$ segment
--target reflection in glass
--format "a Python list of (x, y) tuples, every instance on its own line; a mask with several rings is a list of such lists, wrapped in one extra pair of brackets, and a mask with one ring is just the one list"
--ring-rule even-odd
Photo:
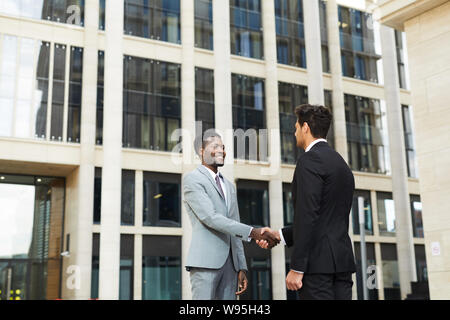
[(291, 184), (283, 183), (283, 216), (284, 226), (292, 225), (294, 220), (294, 213), (293, 200), (291, 188)]
[(214, 128), (215, 124), (214, 99), (214, 71), (212, 70), (200, 68), (195, 68), (195, 94), (196, 112), (195, 110), (196, 121), (201, 121), (202, 129), (200, 133), (196, 131), (196, 135), (203, 133), (210, 128)]
[(383, 274), (384, 292), (384, 296), (385, 300), (400, 300), (401, 296), (400, 289), (400, 285), (398, 264), (397, 253), (395, 244), (385, 244), (380, 244), (381, 249), (382, 265)]
[(99, 267), (100, 239), (100, 235), (99, 233), (95, 233), (93, 234), (92, 255), (92, 262), (91, 283), (91, 299), (98, 299), (99, 285)]
[(181, 192), (180, 187), (181, 183), (180, 176), (175, 174), (163, 174), (147, 172), (144, 172), (143, 191), (144, 191), (143, 216), (143, 226), (149, 226), (172, 227), (181, 227), (181, 222), (180, 218), (181, 214), (180, 202), (181, 196)]
[(417, 178), (416, 157), (414, 143), (414, 137), (412, 127), (412, 120), (411, 111), (410, 107), (406, 105), (402, 105), (402, 110), (403, 130), (405, 142), (407, 170), (408, 176), (413, 178)]
[(3, 39), (2, 54), (1, 58), (0, 81), (0, 136), (12, 136), (13, 134), (12, 130), (13, 126), (14, 102), (14, 96), (16, 79), (17, 51), (17, 38), (12, 36), (5, 35)]
[(35, 105), (34, 109), (35, 127), (34, 134), (36, 138), (46, 138), (47, 118), (47, 105), (48, 101), (49, 79), (50, 50), (50, 43), (46, 42), (38, 41), (38, 60), (36, 74), (37, 83), (37, 87), (35, 90)]
[(271, 261), (269, 250), (262, 250), (257, 246), (255, 242), (243, 242), (246, 261), (248, 269), (247, 277), (249, 282), (247, 290), (240, 296), (240, 300), (272, 300), (272, 294)]
[(370, 191), (360, 190), (355, 190), (354, 192), (351, 213), (352, 211), (352, 219), (353, 233), (358, 236), (360, 233), (359, 209), (358, 200), (359, 196), (364, 198), (364, 205), (365, 231), (365, 235), (373, 235), (373, 230), (372, 213), (371, 202)]
[(66, 48), (66, 45), (56, 44), (54, 46), (53, 87), (51, 118), (51, 132), (50, 136), (52, 140), (62, 141), (64, 103), (65, 81)]
[(267, 182), (250, 180), (239, 180), (237, 183), (237, 194), (240, 217), (241, 222), (253, 226), (261, 227), (270, 225), (269, 220), (269, 206), (268, 187)]
[[(356, 274), (357, 286), (357, 296), (358, 300), (363, 300), (364, 296), (363, 289), (363, 284), (361, 270), (362, 265), (361, 264), (361, 246), (359, 242), (354, 242), (354, 250), (357, 270)], [(375, 252), (375, 248), (373, 243), (366, 243), (366, 259), (367, 257), (366, 264), (368, 270), (372, 270), (376, 264)], [(368, 294), (369, 293), (368, 300), (378, 300), (378, 289), (374, 288), (372, 290), (369, 286)], [(363, 273), (366, 280), (372, 275), (373, 275), (374, 271), (369, 272), (368, 273), (366, 269), (364, 273)], [(372, 285), (372, 278), (369, 280)]]
[(121, 203), (121, 225), (134, 225), (134, 214), (135, 192), (135, 171), (131, 170), (122, 170), (122, 174)]
[(204, 49), (213, 50), (213, 29), (212, 6), (212, 0), (195, 0), (195, 46)]
[(97, 83), (97, 99), (96, 122), (96, 145), (102, 145), (103, 139), (103, 110), (104, 88), (104, 51), (98, 51), (98, 60)]
[(69, 90), (68, 112), (67, 141), (79, 143), (80, 141), (80, 136), (81, 110), (82, 88), (82, 77), (83, 55), (83, 49), (81, 48), (71, 46), (70, 63)]
[(174, 300), (181, 299), (181, 238), (174, 236), (151, 236), (143, 235), (142, 264), (142, 300)]
[(134, 282), (133, 278), (134, 270), (134, 235), (126, 234), (121, 234), (120, 239), (120, 262), (119, 285), (119, 300), (133, 300), (133, 292)]
[(102, 168), (97, 167), (95, 168), (94, 189), (94, 207), (93, 222), (94, 224), (98, 224), (100, 223), (101, 215), (101, 194), (102, 174)]
[(381, 236), (395, 236), (396, 228), (395, 210), (394, 203), (391, 193), (381, 192), (377, 192), (377, 202), (379, 230)]
[(423, 238), (424, 236), (423, 224), (422, 219), (422, 203), (420, 199), (420, 196), (416, 195), (410, 195), (411, 211), (412, 219), (413, 235), (414, 237)]

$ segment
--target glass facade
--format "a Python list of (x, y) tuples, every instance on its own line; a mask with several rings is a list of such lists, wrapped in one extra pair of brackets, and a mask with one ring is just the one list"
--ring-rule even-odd
[(411, 210), (412, 220), (413, 236), (419, 238), (424, 238), (424, 232), (422, 218), (422, 203), (419, 195), (410, 195)]
[(383, 277), (384, 289), (384, 296), (385, 300), (401, 300), (400, 285), (399, 274), (397, 253), (395, 244), (390, 244), (382, 243), (381, 245), (380, 243), (382, 262)]
[(121, 234), (120, 239), (120, 262), (119, 285), (119, 300), (133, 300), (134, 274), (134, 235), (126, 234)]
[(379, 232), (381, 236), (395, 236), (396, 230), (396, 223), (394, 202), (392, 197), (392, 193), (382, 192), (377, 192), (377, 202), (378, 216)]
[(104, 93), (104, 51), (98, 51), (98, 61), (97, 84), (97, 94), (96, 125), (96, 145), (102, 145), (103, 141), (103, 115)]
[(0, 300), (31, 300), (54, 299), (60, 298), (61, 260), (62, 245), (65, 183), (64, 178), (41, 177), (21, 175), (0, 174), (0, 205), (2, 209), (0, 215)]
[(195, 0), (194, 4), (195, 16), (195, 47), (211, 50), (213, 50), (213, 17), (212, 0)]
[[(358, 300), (364, 300), (363, 285), (363, 274), (367, 284), (376, 286), (376, 273), (375, 275), (375, 279), (369, 277), (373, 276), (376, 269), (369, 272), (366, 271), (370, 270), (376, 266), (375, 249), (374, 243), (370, 243), (366, 242), (366, 265), (368, 269), (362, 274), (361, 253), (361, 246), (359, 242), (354, 242), (354, 251), (357, 270), (356, 275), (357, 296)], [(368, 287), (368, 300), (378, 300), (378, 289), (374, 288)]]
[(181, 179), (180, 175), (162, 173), (144, 172), (143, 189), (143, 225), (146, 226), (171, 227), (181, 227)]
[(195, 68), (195, 117), (196, 121), (201, 121), (201, 129), (196, 127), (196, 137), (199, 133), (203, 133), (207, 130), (215, 127), (214, 92), (214, 71), (212, 70), (200, 68)]
[[(244, 241), (243, 244), (248, 268), (248, 272), (247, 276), (249, 281), (248, 289), (242, 294), (240, 299), (245, 300), (268, 300), (272, 299), (271, 262), (271, 258), (270, 250), (263, 250), (253, 241), (249, 243)], [(257, 227), (270, 226), (269, 213), (269, 205), (268, 182), (249, 180), (238, 180), (236, 184), (238, 204), (241, 222), (250, 225)]]
[(261, 0), (230, 0), (230, 22), (231, 54), (233, 54), (251, 58), (262, 59), (264, 58), (263, 43), (263, 36), (261, 10)]
[(283, 189), (283, 216), (284, 226), (292, 225), (293, 224), (294, 216), (293, 197), (292, 192), (292, 188), (290, 183), (283, 183), (282, 187)]
[(122, 170), (122, 176), (121, 180), (122, 184), (121, 193), (121, 225), (134, 225), (134, 221), (135, 189), (135, 171), (131, 170)]
[(96, 224), (100, 224), (101, 218), (101, 198), (102, 172), (102, 168), (97, 167), (95, 168), (94, 189), (94, 204), (93, 223)]
[(355, 9), (338, 6), (341, 53), (343, 75), (349, 77), (374, 82), (378, 82), (377, 65), (377, 60), (381, 58), (375, 51), (375, 45), (373, 28), (372, 15)]
[(157, 236), (143, 235), (142, 258), (142, 300), (181, 300), (181, 237), (173, 236)]
[(319, 0), (319, 9), (320, 25), (321, 45), (322, 53), (321, 51), (322, 57), (322, 66), (323, 72), (329, 73), (330, 71), (329, 53), (328, 46), (328, 40), (327, 19), (326, 10), (327, 8), (326, 1), (323, 0)]
[(364, 200), (364, 205), (365, 231), (365, 235), (374, 235), (373, 230), (372, 211), (370, 191), (360, 190), (355, 190), (353, 195), (352, 212), (352, 221), (353, 233), (359, 236), (360, 232), (359, 209), (358, 198), (363, 196)]
[(100, 234), (98, 233), (94, 233), (93, 236), (92, 250), (91, 281), (91, 299), (98, 299), (99, 295), (99, 265), (100, 243)]
[(176, 64), (141, 58), (125, 56), (124, 61), (123, 124), (123, 146), (129, 148), (135, 148), (164, 151), (172, 151), (179, 141), (170, 139), (174, 130), (181, 128), (181, 78), (180, 65)]
[(80, 134), (81, 112), (82, 83), (83, 48), (71, 47), (70, 60), (69, 90), (68, 107), (67, 134), (67, 141), (80, 143)]
[(10, 15), (22, 18), (38, 19), (43, 20), (80, 26), (84, 26), (84, 16), (85, 0), (38, 0), (40, 1), (32, 0), (2, 0), (0, 3), (0, 14)]
[(381, 105), (379, 100), (345, 94), (344, 98), (345, 102), (345, 114), (347, 126), (347, 136), (349, 165), (352, 170), (366, 172), (385, 174), (389, 173), (386, 159), (387, 153), (387, 140), (384, 127), (386, 126), (385, 121), (386, 114)]
[(99, 30), (105, 30), (106, 18), (105, 19), (106, 4), (106, 0), (99, 0)]
[(405, 64), (405, 56), (403, 42), (403, 32), (394, 29), (395, 35), (396, 53), (398, 70), (399, 84), (400, 88), (407, 89), (406, 77)]
[(234, 157), (239, 159), (264, 160), (267, 158), (267, 140), (261, 139), (259, 132), (260, 129), (266, 129), (265, 100), (265, 83), (264, 79), (237, 74), (232, 74), (232, 97), (233, 119), (233, 129), (235, 130)]
[(306, 57), (304, 36), (303, 13), (302, 0), (275, 0), (275, 15), (277, 44), (277, 59), (278, 63), (290, 65), (298, 67), (306, 68)]
[(418, 177), (417, 170), (416, 161), (416, 157), (414, 143), (414, 139), (412, 127), (412, 120), (411, 111), (410, 107), (406, 105), (402, 105), (402, 110), (403, 130), (405, 142), (405, 149), (407, 168), (407, 172), (409, 177), (416, 178)]
[(124, 0), (124, 34), (129, 35), (180, 44), (180, 0)]
[(415, 253), (416, 266), (417, 276), (417, 281), (420, 282), (428, 282), (428, 276), (426, 258), (425, 250), (425, 246), (423, 245), (414, 245)]

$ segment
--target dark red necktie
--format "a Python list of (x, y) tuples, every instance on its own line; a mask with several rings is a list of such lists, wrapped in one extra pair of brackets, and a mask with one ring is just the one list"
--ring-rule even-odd
[(225, 198), (224, 193), (219, 180), (219, 176), (217, 175), (216, 174), (215, 180), (221, 194), (224, 200), (225, 200)]

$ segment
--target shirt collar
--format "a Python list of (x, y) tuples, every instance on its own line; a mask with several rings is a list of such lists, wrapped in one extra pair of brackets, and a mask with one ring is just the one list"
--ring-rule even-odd
[(222, 175), (218, 170), (216, 175), (216, 173), (215, 173), (209, 168), (203, 165), (208, 171), (212, 177), (214, 181), (216, 176), (217, 175), (222, 179), (223, 179), (223, 176)]
[(327, 140), (322, 138), (318, 139), (317, 139), (310, 143), (306, 149), (305, 148), (305, 152), (311, 151), (309, 150), (316, 144), (320, 142), (327, 142)]

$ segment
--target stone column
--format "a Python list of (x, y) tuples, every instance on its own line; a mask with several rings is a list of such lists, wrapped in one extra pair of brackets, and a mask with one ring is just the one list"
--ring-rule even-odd
[(335, 148), (346, 161), (348, 161), (345, 110), (343, 85), (342, 80), (341, 50), (340, 45), (340, 40), (338, 22), (338, 6), (336, 0), (328, 0), (326, 9), (327, 13), (328, 52), (329, 50), (330, 69), (332, 80), (332, 93), (333, 117), (335, 144)]
[[(269, 170), (262, 170), (261, 174), (269, 176), (270, 227), (276, 230), (283, 226), (283, 210), (282, 185), (280, 165), (280, 136), (278, 90), (277, 60), (276, 34), (274, 1), (262, 1), (262, 16), (264, 32), (264, 50), (266, 75), (265, 88), (266, 112), (268, 135), (269, 159), (270, 165)], [(279, 245), (271, 250), (271, 257), (272, 285), (273, 299), (278, 300), (286, 300), (285, 271), (285, 256), (284, 246)]]
[(123, 38), (124, 4), (123, 0), (109, 1), (106, 7), (105, 73), (104, 80), (104, 115), (103, 138), (103, 156), (101, 208), (99, 282), (99, 299), (118, 299), (119, 293), (120, 249), (121, 190), (122, 149), (122, 115), (123, 93)]
[[(182, 160), (183, 176), (195, 168), (194, 162), (195, 156), (193, 146), (193, 141), (195, 137), (195, 76), (194, 53), (194, 41), (195, 36), (194, 27), (194, 0), (183, 0), (181, 3), (181, 30), (182, 54), (181, 83), (182, 87), (181, 91), (182, 97), (182, 127), (183, 131), (182, 144), (183, 153)], [(182, 216), (181, 221), (183, 229), (182, 244), (182, 299), (191, 299), (191, 290), (189, 273), (185, 270), (184, 266), (187, 256), (191, 240), (192, 231), (190, 222), (183, 201), (182, 203)], [(181, 202), (184, 198), (183, 194)]]
[(413, 240), (408, 183), (403, 127), (397, 67), (396, 50), (394, 34), (394, 30), (386, 26), (382, 25), (380, 29), (380, 33), (382, 49), (385, 97), (387, 106), (387, 114), (389, 137), (391, 165), (392, 173), (393, 195), (396, 219), (396, 225), (397, 251), (400, 281), (402, 299), (406, 298), (406, 295), (411, 292), (411, 281), (417, 281), (414, 245)]
[(304, 28), (306, 52), (306, 57), (308, 76), (308, 101), (312, 104), (324, 104), (324, 93), (322, 69), (321, 46), (320, 28), (319, 3), (315, 1), (303, 1), (304, 23)]

